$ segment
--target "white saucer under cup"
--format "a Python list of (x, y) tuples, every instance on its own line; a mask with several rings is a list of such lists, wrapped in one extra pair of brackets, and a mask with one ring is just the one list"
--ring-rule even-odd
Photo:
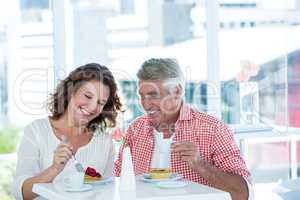
[(142, 173), (141, 180), (144, 182), (149, 183), (153, 183), (165, 181), (174, 181), (182, 179), (182, 176), (181, 175), (176, 173), (172, 173), (170, 177), (165, 179), (153, 179), (151, 178), (149, 173), (144, 173), (143, 175)]

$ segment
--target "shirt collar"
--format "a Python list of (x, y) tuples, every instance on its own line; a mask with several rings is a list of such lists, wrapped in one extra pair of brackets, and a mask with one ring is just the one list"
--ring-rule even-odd
[(192, 110), (191, 108), (187, 103), (183, 102), (181, 106), (180, 111), (179, 117), (177, 121), (190, 120), (192, 117)]

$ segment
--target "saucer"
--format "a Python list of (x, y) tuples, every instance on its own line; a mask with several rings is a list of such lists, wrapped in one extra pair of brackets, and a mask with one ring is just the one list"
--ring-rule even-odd
[(155, 185), (160, 188), (165, 189), (181, 188), (187, 186), (188, 184), (187, 182), (181, 181), (164, 181), (160, 182), (157, 182)]
[(82, 184), (84, 185), (80, 188), (65, 187), (64, 190), (68, 192), (83, 192), (92, 190), (93, 186), (89, 184)]
[(100, 180), (94, 181), (89, 181), (85, 183), (87, 183), (93, 185), (102, 185), (110, 183), (114, 181), (116, 179), (114, 177), (110, 177), (108, 178), (104, 178)]
[(182, 176), (176, 173), (172, 173), (169, 178), (163, 179), (153, 179), (149, 176), (151, 175), (147, 173), (144, 173), (143, 175), (142, 173), (141, 180), (148, 183), (154, 183), (168, 181), (173, 181), (177, 180), (182, 179)]

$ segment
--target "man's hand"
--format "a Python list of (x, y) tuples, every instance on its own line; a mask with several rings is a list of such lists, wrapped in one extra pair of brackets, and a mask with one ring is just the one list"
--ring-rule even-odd
[(200, 153), (198, 151), (195, 145), (191, 142), (183, 141), (179, 141), (181, 142), (176, 142), (171, 145), (172, 152), (176, 153), (180, 158), (182, 161), (187, 162), (190, 167), (195, 170), (197, 170), (197, 167), (199, 167), (201, 159)]

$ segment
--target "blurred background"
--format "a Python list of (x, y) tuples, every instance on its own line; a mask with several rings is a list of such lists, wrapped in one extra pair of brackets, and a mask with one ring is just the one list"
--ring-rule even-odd
[[(15, 167), (17, 146), (21, 136), (23, 127), (35, 119), (47, 116), (47, 99), (57, 83), (67, 75), (74, 68), (89, 62), (97, 62), (108, 66), (117, 78), (122, 99), (127, 109), (118, 122), (118, 131), (124, 132), (129, 122), (144, 112), (138, 102), (135, 73), (144, 60), (154, 57), (169, 57), (177, 59), (186, 77), (185, 100), (197, 109), (215, 115), (230, 125), (255, 183), (270, 183), (294, 179), (300, 175), (300, 68), (300, 0), (221, 0), (217, 1), (199, 0), (12, 0), (0, 2), (0, 199), (11, 199), (10, 186)], [(116, 141), (120, 139), (117, 135)]]

